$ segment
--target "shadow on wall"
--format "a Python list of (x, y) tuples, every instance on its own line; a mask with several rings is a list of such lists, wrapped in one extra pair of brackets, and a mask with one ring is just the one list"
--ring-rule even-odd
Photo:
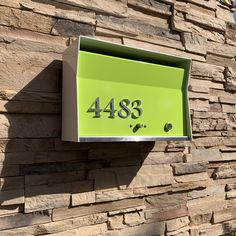
[[(54, 60), (37, 74), (32, 80), (31, 76), (39, 69), (33, 66), (23, 73), (16, 74), (16, 80), (12, 82), (12, 88), (18, 89), (23, 83), (27, 84), (16, 93), (12, 91), (5, 92), (5, 98), (9, 99), (4, 105), (6, 114), (2, 115), (1, 134), (2, 138), (8, 137), (9, 139), (2, 139), (1, 148), (3, 152), (1, 156), (3, 163), (0, 176), (4, 178), (1, 185), (1, 210), (5, 212), (21, 212), (33, 214), (38, 210), (43, 217), (50, 215), (48, 209), (77, 206), (123, 199), (131, 197), (138, 197), (129, 188), (146, 186), (149, 180), (146, 176), (147, 171), (152, 175), (153, 171), (158, 171), (150, 166), (141, 166), (143, 161), (154, 146), (154, 142), (104, 143), (76, 143), (64, 142), (60, 141), (61, 129), (61, 81), (62, 61)], [(19, 227), (29, 225), (33, 219), (31, 214)], [(124, 189), (123, 195), (117, 197), (114, 191)], [(8, 229), (8, 225), (1, 225), (0, 230)], [(112, 190), (111, 194), (106, 195), (102, 192)], [(96, 196), (94, 190), (100, 192)], [(152, 178), (157, 178), (154, 174)]]

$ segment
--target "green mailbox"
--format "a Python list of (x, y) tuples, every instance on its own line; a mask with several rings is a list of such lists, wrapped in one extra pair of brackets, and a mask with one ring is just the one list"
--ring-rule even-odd
[(71, 45), (65, 52), (63, 58), (63, 92), (62, 139), (66, 141), (85, 142), (118, 141), (140, 141), (163, 140), (189, 140), (192, 136), (188, 100), (188, 81), (191, 63), (190, 59), (173, 56), (147, 50), (135, 48), (103, 41), (91, 38), (80, 36), (78, 40)]

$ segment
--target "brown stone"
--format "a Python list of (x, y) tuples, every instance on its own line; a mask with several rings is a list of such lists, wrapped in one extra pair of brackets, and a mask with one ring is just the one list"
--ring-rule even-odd
[(174, 170), (174, 174), (178, 175), (185, 174), (197, 173), (202, 172), (206, 172), (208, 167), (207, 168), (208, 163), (206, 162), (202, 162), (198, 163), (183, 163), (185, 164), (180, 163), (176, 164), (172, 164), (172, 166)]
[(159, 210), (155, 209), (147, 210), (145, 212), (145, 217), (148, 221), (152, 222), (153, 221), (158, 221), (169, 220), (181, 217), (184, 217), (188, 215), (188, 210), (186, 206), (187, 205), (178, 205), (176, 206), (170, 207), (165, 210)]
[(55, 0), (58, 2), (67, 3), (65, 4), (71, 5), (77, 7), (85, 8), (93, 11), (100, 12), (112, 15), (115, 15), (123, 17), (127, 15), (127, 6), (125, 2), (126, 1), (112, 1), (112, 2), (108, 0), (88, 0), (90, 1), (84, 0), (60, 0)]
[(151, 12), (159, 13), (165, 15), (171, 15), (170, 9), (170, 5), (165, 4), (160, 2), (150, 1), (152, 2), (139, 0), (138, 1), (132, 0), (128, 0), (128, 6), (131, 6), (142, 9), (143, 10), (147, 10)]
[(116, 201), (108, 203), (98, 204), (93, 205), (89, 206), (82, 206), (70, 208), (61, 208), (53, 209), (53, 220), (56, 221), (64, 219), (72, 218), (92, 214), (103, 212), (112, 211), (140, 206), (144, 205), (144, 203), (143, 199), (135, 198), (137, 199), (131, 199)]
[(50, 32), (54, 35), (58, 35), (66, 37), (76, 37), (80, 35), (92, 36), (94, 35), (95, 27), (91, 25), (88, 24), (71, 21), (70, 20), (58, 19), (52, 29), (52, 32)]
[(4, 164), (2, 165), (1, 163), (0, 168), (0, 177), (5, 177), (18, 176), (19, 174), (19, 165), (12, 165)]
[(217, 179), (231, 178), (236, 177), (236, 166), (223, 166), (218, 168), (217, 168), (215, 172), (214, 173), (214, 178)]
[(27, 11), (22, 11), (18, 9), (13, 9), (6, 7), (2, 7), (1, 5), (0, 9), (1, 21), (1, 25), (10, 26), (12, 26), (16, 28), (26, 29), (39, 32), (50, 34), (52, 28), (55, 22), (55, 19), (47, 16), (45, 16), (31, 12)]
[(144, 224), (137, 226), (133, 227), (129, 227), (121, 230), (119, 233), (120, 236), (135, 235), (135, 236), (152, 235), (160, 235), (164, 234), (165, 230), (165, 222), (153, 222), (155, 223)]
[(199, 225), (207, 223), (210, 223), (212, 218), (212, 213), (208, 213), (206, 214), (202, 214), (198, 215), (190, 216), (190, 224), (193, 225)]
[(227, 91), (235, 92), (236, 90), (236, 77), (235, 66), (234, 68), (230, 67), (226, 67), (225, 74), (226, 74), (226, 78), (225, 89)]
[(169, 165), (163, 165), (144, 165), (140, 167), (131, 167), (113, 168), (108, 170), (104, 169), (92, 171), (90, 173), (90, 178), (95, 178), (95, 190), (102, 190), (107, 189), (107, 190), (118, 187), (122, 189), (129, 188), (134, 188), (146, 186), (156, 186), (170, 184), (174, 182), (173, 178), (172, 169)]
[(50, 4), (46, 4), (46, 2), (41, 2), (43, 3), (38, 2), (34, 2), (27, 0), (23, 0), (25, 1), (19, 1), (19, 6), (14, 6), (17, 7), (22, 8), (38, 13), (45, 15), (57, 17), (76, 21), (81, 22), (92, 24), (95, 24), (95, 13), (90, 11), (86, 11), (81, 9), (78, 10), (80, 11), (76, 11), (74, 7), (72, 6), (59, 3)]
[(191, 151), (192, 157), (192, 161), (196, 162), (197, 161), (203, 161), (201, 162), (209, 161), (213, 161), (222, 160), (222, 157), (220, 151), (219, 153), (219, 149), (192, 149)]
[(204, 172), (205, 173), (199, 173), (187, 174), (183, 175), (175, 176), (175, 181), (178, 183), (186, 183), (190, 182), (205, 181), (209, 179), (209, 178), (208, 174)]
[(50, 216), (48, 211), (40, 211), (42, 212), (38, 212), (27, 214), (15, 214), (7, 216), (1, 216), (0, 219), (0, 230), (2, 230), (14, 228), (27, 226), (37, 224), (50, 222), (51, 221)]
[(34, 115), (14, 114), (9, 114), (5, 115), (0, 115), (0, 122), (1, 120), (0, 129), (0, 138), (26, 138), (49, 137), (59, 137), (60, 133), (60, 126), (61, 126), (60, 122), (59, 117), (58, 117), (54, 115)]

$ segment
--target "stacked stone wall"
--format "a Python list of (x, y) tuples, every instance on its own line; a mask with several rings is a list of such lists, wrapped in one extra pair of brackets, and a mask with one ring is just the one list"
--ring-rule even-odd
[[(236, 44), (236, 26), (233, 22), (233, 2), (228, 0), (37, 0), (0, 0), (0, 236), (27, 235), (41, 235), (68, 236), (73, 235), (138, 236), (165, 235), (169, 236), (236, 235)], [(65, 50), (78, 35), (85, 35), (118, 43), (190, 58), (193, 60), (189, 89), (190, 104), (193, 133), (193, 141), (179, 142), (93, 143), (73, 143), (61, 141), (61, 99), (62, 55)]]

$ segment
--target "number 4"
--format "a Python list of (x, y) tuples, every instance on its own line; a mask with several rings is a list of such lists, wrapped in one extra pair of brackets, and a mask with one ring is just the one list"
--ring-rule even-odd
[(107, 105), (103, 111), (104, 112), (109, 112), (110, 113), (109, 118), (114, 118), (115, 116), (115, 112), (118, 110), (115, 110), (114, 98), (112, 98)]
[(100, 99), (98, 96), (96, 99), (92, 104), (87, 111), (88, 112), (95, 112), (95, 116), (94, 116), (95, 118), (99, 118), (101, 117), (101, 113), (102, 109), (100, 109)]

